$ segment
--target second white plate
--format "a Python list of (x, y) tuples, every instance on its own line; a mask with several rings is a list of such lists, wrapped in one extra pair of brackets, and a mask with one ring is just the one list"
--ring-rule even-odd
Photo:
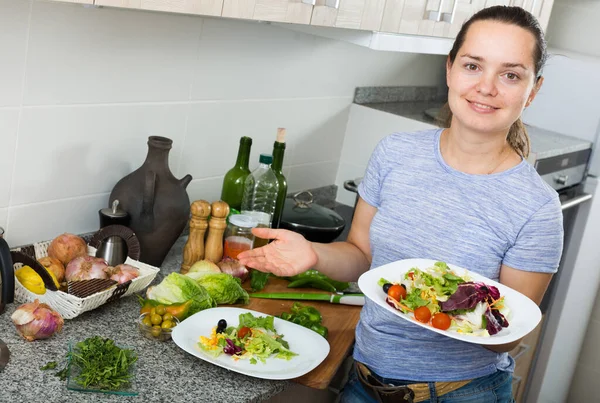
[(538, 306), (530, 299), (517, 291), (497, 282), (463, 268), (447, 263), (449, 267), (461, 276), (468, 274), (474, 282), (480, 282), (497, 287), (501, 295), (505, 297), (505, 304), (511, 311), (511, 317), (507, 319), (510, 325), (491, 337), (483, 337), (470, 335), (448, 330), (441, 330), (415, 320), (412, 314), (405, 314), (387, 304), (386, 300), (387, 296), (378, 282), (382, 277), (391, 282), (401, 282), (406, 272), (416, 267), (422, 270), (433, 266), (436, 260), (426, 259), (407, 259), (390, 263), (368, 271), (359, 278), (358, 285), (365, 296), (387, 310), (402, 318), (427, 329), (447, 336), (456, 339), (475, 344), (498, 345), (513, 342), (525, 336), (533, 330), (541, 320), (541, 312)]

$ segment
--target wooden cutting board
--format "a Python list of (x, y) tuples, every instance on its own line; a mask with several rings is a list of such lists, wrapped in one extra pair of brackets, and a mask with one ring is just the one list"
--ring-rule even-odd
[[(360, 313), (362, 307), (356, 306), (332, 304), (327, 302), (297, 301), (304, 305), (313, 306), (321, 312), (323, 319), (322, 324), (328, 328), (328, 340), (330, 347), (329, 355), (319, 366), (309, 373), (294, 380), (300, 384), (317, 389), (326, 389), (342, 363), (348, 354), (354, 342), (355, 328), (358, 322)], [(278, 315), (284, 312), (290, 312), (291, 307), (295, 301), (291, 300), (283, 300), (251, 298), (249, 304), (240, 307), (272, 315)], [(304, 288), (287, 288), (288, 281), (276, 278), (269, 278), (268, 285), (260, 292), (271, 293), (288, 292), (323, 293), (326, 291)], [(245, 282), (244, 287), (249, 289), (249, 284)]]

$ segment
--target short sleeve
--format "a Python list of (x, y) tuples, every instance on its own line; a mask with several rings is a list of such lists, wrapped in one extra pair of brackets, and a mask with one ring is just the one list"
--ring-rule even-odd
[(533, 272), (553, 273), (557, 272), (563, 248), (563, 220), (558, 195), (549, 201), (533, 214), (520, 231), (513, 246), (509, 248), (504, 257), (503, 264), (516, 269)]
[(387, 137), (379, 142), (376, 147), (371, 156), (366, 169), (364, 177), (358, 187), (358, 192), (362, 199), (372, 206), (379, 208), (380, 206), (380, 199), (382, 179), (382, 174), (384, 166), (385, 156), (385, 144)]

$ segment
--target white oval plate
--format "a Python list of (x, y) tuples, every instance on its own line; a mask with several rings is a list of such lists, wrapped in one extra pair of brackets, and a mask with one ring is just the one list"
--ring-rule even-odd
[(259, 361), (255, 364), (250, 364), (249, 360), (234, 360), (230, 355), (222, 354), (218, 357), (207, 355), (198, 345), (200, 336), (210, 337), (212, 329), (220, 319), (226, 319), (228, 326), (237, 326), (239, 322), (239, 315), (248, 312), (256, 316), (272, 316), (259, 312), (240, 308), (228, 307), (217, 307), (201, 311), (187, 318), (172, 330), (172, 340), (183, 350), (203, 360), (226, 369), (254, 377), (266, 379), (281, 380), (297, 378), (309, 372), (318, 366), (327, 356), (330, 350), (329, 344), (322, 336), (311, 330), (290, 322), (274, 317), (274, 325), (278, 334), (282, 334), (289, 345), (290, 350), (297, 354), (290, 361), (273, 357), (267, 359), (265, 364)]
[(415, 320), (412, 314), (405, 314), (386, 303), (386, 295), (377, 282), (382, 278), (392, 282), (401, 282), (406, 272), (415, 267), (423, 270), (434, 265), (437, 260), (425, 259), (407, 259), (390, 263), (368, 271), (359, 278), (358, 285), (362, 292), (370, 299), (385, 309), (404, 319), (427, 329), (452, 338), (475, 344), (498, 345), (512, 342), (522, 338), (532, 331), (541, 320), (541, 312), (538, 306), (530, 299), (524, 295), (502, 284), (460, 267), (447, 263), (450, 268), (460, 276), (468, 275), (475, 282), (480, 282), (497, 287), (501, 295), (505, 297), (505, 304), (511, 311), (511, 316), (508, 320), (509, 326), (492, 336), (485, 337), (463, 334), (448, 330), (441, 330)]

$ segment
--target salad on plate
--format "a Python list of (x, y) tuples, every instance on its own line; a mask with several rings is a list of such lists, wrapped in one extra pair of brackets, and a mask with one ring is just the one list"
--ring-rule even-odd
[(394, 282), (381, 278), (378, 283), (387, 295), (386, 300), (387, 304), (406, 314), (412, 314), (415, 320), (441, 330), (453, 331), (461, 334), (484, 337), (488, 337), (496, 334), (509, 325), (510, 310), (506, 305), (497, 287), (480, 282), (475, 282), (467, 275), (460, 275), (450, 269), (445, 262), (436, 262), (433, 266), (422, 269), (414, 267), (407, 271), (399, 282)]
[(274, 316), (261, 316), (257, 317), (248, 312), (239, 315), (239, 325), (229, 327), (225, 319), (220, 319), (212, 329), (210, 336), (200, 336), (198, 344), (202, 351), (216, 358), (224, 353), (231, 356), (234, 360), (247, 359), (251, 364), (255, 364), (259, 361), (266, 363), (267, 358), (273, 357), (290, 361), (296, 354), (289, 349), (289, 345), (284, 339), (282, 334), (278, 334), (274, 326)]

